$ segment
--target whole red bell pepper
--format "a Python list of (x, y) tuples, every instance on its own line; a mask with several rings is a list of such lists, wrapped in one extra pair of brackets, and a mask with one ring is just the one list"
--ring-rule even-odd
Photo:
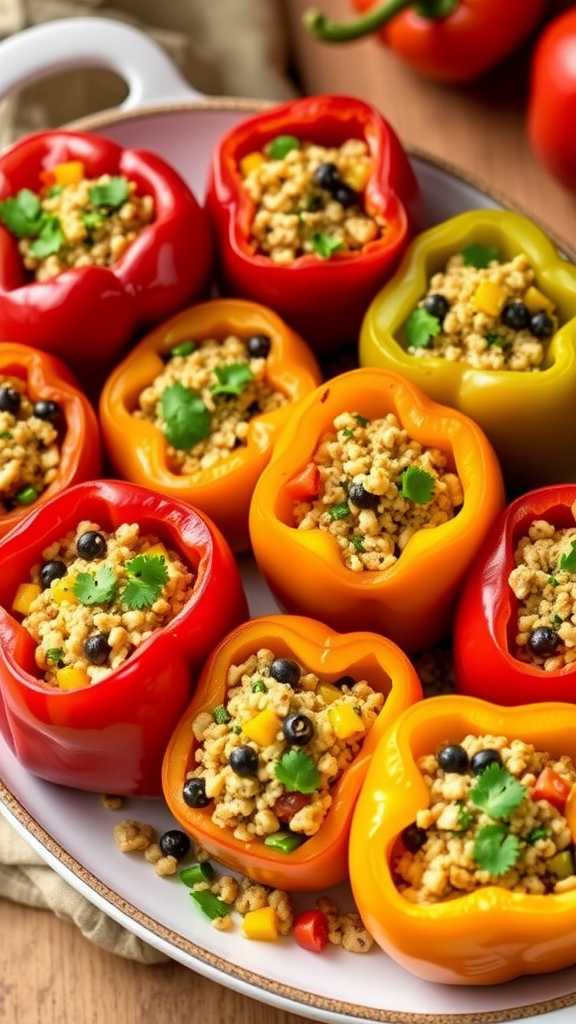
[[(239, 571), (227, 542), (209, 520), (185, 504), (134, 484), (107, 480), (76, 484), (33, 511), (0, 544), (0, 731), (20, 762), (33, 773), (49, 781), (81, 789), (125, 795), (156, 796), (161, 794), (161, 761), (171, 732), (190, 698), (200, 666), (227, 631), (247, 619), (248, 611)], [(181, 610), (166, 626), (155, 631), (115, 670), (99, 682), (80, 689), (61, 690), (40, 680), (34, 657), (35, 641), (10, 609), (19, 585), (28, 580), (31, 567), (41, 561), (43, 550), (86, 519), (91, 519), (107, 531), (126, 523), (138, 523), (181, 557), (196, 575), (192, 595)]]
[(24, 188), (38, 195), (52, 168), (67, 162), (80, 161), (89, 180), (104, 174), (122, 176), (136, 183), (139, 195), (151, 195), (154, 201), (154, 217), (110, 268), (91, 265), (71, 268), (46, 281), (32, 281), (27, 273), (18, 248), (18, 240), (0, 220), (0, 339), (29, 344), (59, 356), (81, 376), (93, 380), (94, 372), (109, 370), (137, 331), (161, 321), (206, 291), (213, 270), (213, 249), (207, 215), (178, 173), (157, 155), (140, 150), (124, 149), (111, 140), (88, 134), (58, 130), (33, 133), (17, 141), (0, 156), (0, 201), (14, 197)]
[(517, 632), (518, 601), (508, 581), (510, 573), (515, 566), (514, 556), (519, 540), (527, 535), (534, 520), (544, 520), (559, 530), (575, 526), (576, 484), (559, 484), (534, 490), (518, 497), (505, 508), (489, 533), (468, 575), (457, 606), (453, 636), (454, 673), (457, 691), (502, 705), (513, 705), (543, 701), (576, 702), (576, 662), (551, 672), (515, 656), (515, 639)]
[(571, 129), (576, 113), (576, 7), (572, 4), (568, 9), (549, 22), (539, 37), (532, 54), (530, 89), (527, 110), (527, 127), (529, 140), (536, 155), (546, 170), (568, 190), (576, 194), (576, 139)]
[[(273, 107), (251, 117), (229, 131), (216, 147), (209, 176), (207, 207), (216, 231), (222, 276), (226, 290), (271, 307), (299, 333), (317, 353), (326, 353), (355, 340), (367, 305), (395, 267), (410, 238), (421, 225), (423, 214), (419, 185), (404, 148), (383, 116), (372, 106), (356, 98), (334, 95), (303, 97)], [(329, 147), (338, 147), (350, 138), (366, 141), (373, 167), (362, 194), (365, 211), (384, 220), (384, 233), (357, 251), (334, 251), (328, 259), (309, 252), (285, 264), (276, 263), (268, 256), (256, 251), (250, 235), (255, 206), (243, 183), (239, 164), (249, 154), (261, 152), (266, 144), (283, 135)]]
[[(22, 381), (29, 399), (34, 403), (39, 401), (56, 403), (58, 409), (57, 418), (59, 462), (54, 480), (38, 495), (34, 505), (50, 499), (57, 493), (80, 481), (98, 478), (102, 472), (103, 453), (97, 416), (90, 402), (64, 363), (55, 357), (25, 345), (3, 342), (0, 346), (0, 379), (13, 377)], [(31, 511), (32, 505), (15, 503), (13, 507), (0, 515), (0, 538), (4, 536)]]
[(380, 5), (375, 5), (375, 0), (353, 0), (355, 6), (363, 15), (349, 23), (336, 23), (314, 8), (304, 15), (304, 24), (314, 37), (324, 42), (343, 43), (374, 33), (411, 68), (433, 79), (448, 83), (463, 83), (477, 79), (510, 54), (529, 38), (538, 25), (547, 6), (545, 0), (464, 0), (390, 0)]

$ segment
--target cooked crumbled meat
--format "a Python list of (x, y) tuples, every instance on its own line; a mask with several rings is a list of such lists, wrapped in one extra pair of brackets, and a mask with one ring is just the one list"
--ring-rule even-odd
[[(364, 188), (371, 172), (372, 160), (365, 141), (351, 138), (338, 147), (326, 147), (303, 140), (281, 156), (274, 157), (273, 144), (260, 153), (250, 154), (241, 164), (243, 185), (253, 201), (255, 208), (251, 229), (251, 237), (258, 252), (270, 257), (277, 264), (288, 264), (303, 255), (316, 253), (320, 258), (329, 258), (333, 253), (359, 251), (382, 236), (386, 227), (381, 218), (372, 216), (364, 205)], [(332, 169), (323, 175), (325, 167)]]
[(35, 404), (28, 395), (25, 382), (21, 378), (0, 375), (0, 515), (17, 507), (32, 504), (55, 479), (59, 471), (61, 454), (57, 425), (49, 419), (39, 417), (34, 410)]
[[(558, 326), (553, 302), (534, 285), (534, 268), (525, 254), (520, 254), (505, 263), (494, 257), (486, 266), (478, 267), (469, 264), (461, 252), (450, 257), (444, 270), (431, 276), (427, 292), (406, 324), (407, 349), (414, 357), (439, 356), (451, 362), (463, 361), (477, 369), (508, 370), (527, 372), (538, 370), (543, 365), (548, 341)], [(428, 312), (432, 318), (429, 332), (419, 317)]]
[[(330, 788), (352, 762), (384, 703), (384, 694), (374, 691), (364, 680), (343, 682), (337, 687), (288, 659), (298, 674), (292, 686), (276, 678), (277, 659), (272, 651), (262, 649), (248, 657), (244, 663), (230, 666), (226, 703), (209, 715), (199, 716), (193, 727), (198, 744), (195, 751), (196, 766), (187, 777), (204, 779), (206, 796), (213, 802), (212, 820), (222, 828), (231, 828), (236, 838), (247, 842), (287, 831), (302, 840), (318, 831), (332, 803)], [(299, 768), (306, 776), (307, 785), (303, 790), (292, 792), (282, 779), (284, 757), (289, 755), (289, 760), (299, 758)]]
[(520, 539), (515, 552), (515, 567), (509, 575), (509, 584), (518, 602), (514, 656), (547, 671), (558, 671), (576, 661), (576, 594), (574, 569), (570, 563), (576, 541), (576, 527), (557, 529), (545, 520), (534, 520), (525, 536)]
[[(436, 753), (422, 756), (418, 764), (430, 793), (430, 805), (417, 813), (414, 824), (417, 838), (404, 837), (405, 850), (396, 859), (393, 867), (399, 891), (411, 902), (425, 904), (451, 899), (485, 886), (494, 885), (514, 892), (544, 894), (576, 888), (573, 839), (566, 817), (558, 807), (539, 795), (536, 789), (538, 777), (544, 768), (550, 768), (566, 782), (568, 791), (576, 782), (576, 768), (569, 756), (555, 757), (518, 738), (510, 739), (503, 736), (478, 736), (469, 734), (458, 744), (451, 744)], [(496, 841), (503, 845), (503, 836), (512, 837), (517, 845), (516, 857), (501, 871), (483, 862), (475, 844), (482, 829), (495, 823), (488, 813), (489, 801), (474, 802), (472, 790), (494, 764), (490, 760), (496, 755), (498, 766), (523, 788), (506, 814), (499, 813), (497, 824), (503, 823), (504, 834)], [(473, 771), (469, 764), (478, 753), (486, 760), (481, 772)], [(451, 762), (455, 747), (465, 752), (463, 766)], [(558, 854), (568, 857), (568, 870), (562, 858), (562, 870), (558, 868)], [(505, 783), (498, 780), (498, 794), (503, 794)]]
[[(411, 438), (392, 412), (380, 419), (368, 420), (356, 412), (344, 412), (334, 419), (334, 432), (328, 433), (321, 439), (313, 458), (320, 471), (320, 493), (314, 501), (297, 503), (294, 508), (295, 525), (302, 530), (320, 529), (328, 532), (336, 539), (344, 565), (355, 572), (385, 570), (395, 563), (416, 530), (433, 528), (452, 519), (464, 501), (460, 478), (449, 468), (446, 454), (435, 448), (427, 448)], [(406, 495), (404, 473), (422, 471), (430, 486), (430, 499), (419, 503)]]
[[(237, 447), (246, 444), (250, 420), (259, 414), (272, 411), (288, 402), (287, 396), (269, 386), (266, 375), (266, 358), (250, 357), (245, 342), (238, 337), (231, 335), (221, 341), (210, 339), (197, 344), (189, 354), (176, 355), (169, 359), (164, 370), (140, 393), (134, 416), (151, 422), (167, 435), (167, 459), (171, 469), (176, 474), (191, 475), (208, 469), (231, 455)], [(171, 443), (163, 397), (176, 385), (184, 387), (202, 403), (206, 411), (206, 425), (205, 436), (181, 447)], [(213, 389), (219, 384), (217, 372), (230, 368), (242, 368), (246, 371), (237, 393), (215, 393)]]

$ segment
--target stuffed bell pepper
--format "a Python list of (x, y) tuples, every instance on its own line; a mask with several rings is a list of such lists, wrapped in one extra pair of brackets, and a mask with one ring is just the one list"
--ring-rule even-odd
[(291, 418), (279, 436), (272, 458), (256, 485), (250, 511), (250, 530), (253, 550), (261, 572), (280, 605), (290, 612), (318, 617), (336, 630), (368, 629), (387, 636), (407, 651), (421, 651), (437, 643), (450, 632), (455, 602), (464, 577), (504, 502), (502, 477), (495, 454), (481, 429), (461, 412), (436, 404), (405, 378), (383, 369), (356, 369), (333, 378), (302, 401), (297, 415)]
[(366, 927), (384, 951), (406, 970), (428, 981), (454, 985), (494, 985), (522, 976), (553, 972), (575, 964), (574, 921), (576, 910), (576, 707), (567, 703), (549, 702), (506, 708), (468, 696), (436, 696), (405, 710), (389, 728), (373, 755), (354, 813), (350, 845), (350, 877), (356, 904)]
[(269, 459), (276, 436), (300, 398), (310, 393), (323, 380), (313, 352), (273, 311), (247, 300), (224, 298), (197, 304), (167, 321), (137, 344), (106, 380), (100, 398), (100, 420), (109, 460), (120, 476), (197, 506), (215, 522), (236, 551), (249, 547), (248, 510), (255, 483)]
[(204, 292), (210, 281), (213, 262), (212, 240), (206, 213), (177, 172), (154, 153), (122, 148), (111, 140), (84, 133), (58, 130), (34, 133), (17, 141), (0, 156), (0, 339), (26, 343), (61, 357), (84, 379), (93, 384), (93, 375), (110, 369), (136, 332), (161, 321)]
[(24, 345), (6, 342), (0, 345), (0, 537), (4, 536), (35, 506), (75, 483), (101, 476), (102, 451), (97, 418), (91, 405), (65, 364), (55, 357)]
[(552, 242), (536, 225), (522, 215), (506, 211), (477, 210), (460, 214), (422, 233), (412, 244), (395, 276), (379, 293), (367, 312), (362, 328), (359, 352), (361, 365), (385, 367), (405, 375), (435, 400), (459, 409), (481, 425), (497, 452), (510, 494), (571, 478), (576, 473), (576, 419), (573, 414), (576, 383), (576, 267), (561, 257)]
[(171, 731), (190, 698), (201, 664), (224, 634), (248, 616), (240, 574), (229, 547), (215, 527), (197, 511), (143, 487), (117, 481), (92, 481), (75, 485), (32, 511), (0, 544), (0, 729), (22, 765), (41, 778), (76, 788), (123, 795), (154, 796), (161, 794), (161, 760)]
[(576, 483), (537, 489), (515, 499), (504, 511), (488, 537), (469, 574), (458, 605), (453, 642), (455, 680), (458, 691), (506, 705), (552, 700), (576, 703), (576, 547)]
[(206, 203), (216, 231), (222, 274), (226, 290), (272, 307), (305, 338), (316, 352), (327, 353), (356, 341), (361, 319), (372, 297), (393, 271), (410, 237), (422, 224), (421, 196), (418, 183), (404, 150), (391, 127), (376, 109), (356, 98), (328, 95), (299, 98), (256, 114), (232, 129), (217, 145), (212, 163)]
[(215, 650), (205, 666), (191, 702), (169, 742), (163, 768), (164, 797), (181, 827), (199, 844), (222, 863), (266, 885), (291, 890), (320, 890), (346, 879), (348, 871), (348, 838), (352, 811), (369, 762), (387, 725), (406, 707), (423, 697), (419, 679), (409, 659), (390, 641), (367, 632), (336, 633), (318, 621), (298, 616), (272, 615), (254, 619), (231, 632)]

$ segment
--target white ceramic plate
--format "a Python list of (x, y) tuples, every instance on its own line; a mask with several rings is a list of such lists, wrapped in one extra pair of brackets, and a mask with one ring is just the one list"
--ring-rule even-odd
[[(425, 983), (404, 971), (377, 949), (366, 955), (353, 955), (330, 945), (321, 956), (306, 953), (288, 937), (276, 943), (255, 943), (243, 938), (238, 925), (232, 933), (217, 932), (192, 906), (187, 890), (177, 878), (159, 879), (142, 856), (120, 854), (113, 840), (113, 826), (120, 818), (132, 817), (153, 823), (160, 833), (175, 825), (162, 801), (129, 801), (118, 814), (105, 810), (97, 796), (43, 782), (23, 769), (0, 738), (0, 811), (64, 879), (126, 928), (187, 967), (255, 999), (311, 1019), (336, 1024), (364, 1020), (398, 1024), (489, 1024), (520, 1019), (560, 1024), (573, 1020), (576, 1001), (576, 967), (556, 974), (524, 978), (505, 985), (482, 988), (439, 986)], [(120, 109), (85, 119), (75, 126), (104, 134), (124, 145), (155, 149), (178, 168), (199, 197), (203, 194), (209, 155), (218, 138), (257, 105), (249, 101), (208, 99), (192, 93), (160, 51), (150, 41), (127, 26), (101, 19), (74, 19), (34, 28), (0, 45), (0, 97), (51, 70), (84, 63), (110, 66), (125, 78), (129, 87), (129, 97)], [(453, 169), (415, 153), (412, 159), (426, 200), (430, 225), (467, 209), (509, 207), (506, 199), (489, 195), (480, 183), (460, 177)], [(241, 561), (252, 616), (279, 610), (249, 557)], [(347, 885), (332, 894), (344, 910), (353, 904)], [(297, 899), (302, 908), (313, 904), (314, 895)]]

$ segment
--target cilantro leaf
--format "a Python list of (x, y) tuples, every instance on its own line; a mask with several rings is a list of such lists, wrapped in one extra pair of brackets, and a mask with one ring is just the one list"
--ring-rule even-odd
[(330, 518), (334, 521), (338, 521), (347, 517), (350, 513), (350, 509), (347, 502), (343, 502), (332, 506), (328, 510)]
[(318, 787), (322, 777), (311, 756), (304, 751), (291, 749), (283, 754), (281, 758), (277, 761), (274, 768), (276, 777), (280, 780), (288, 791), (297, 791), (305, 794), (314, 792)]
[(122, 176), (115, 176), (110, 178), (109, 182), (105, 184), (94, 185), (89, 190), (89, 199), (93, 206), (98, 207), (106, 207), (112, 209), (116, 209), (120, 207), (125, 203), (129, 196), (129, 188), (127, 179)]
[(50, 255), (58, 252), (64, 243), (65, 237), (57, 217), (51, 216), (46, 216), (43, 220), (39, 230), (37, 238), (30, 244), (29, 251), (32, 256), (38, 259), (43, 259)]
[(133, 610), (151, 607), (159, 596), (168, 578), (168, 572), (164, 555), (152, 555), (140, 554), (129, 560), (125, 566), (129, 579), (122, 592), (121, 597), (123, 603)]
[(81, 220), (83, 225), (89, 233), (95, 231), (106, 219), (103, 213), (98, 210), (88, 210), (82, 214)]
[(426, 348), (430, 343), (431, 339), (439, 334), (441, 330), (441, 321), (423, 308), (420, 307), (413, 310), (408, 317), (405, 323), (405, 332), (409, 346), (415, 348)]
[(268, 154), (271, 159), (276, 160), (282, 160), (291, 150), (300, 149), (300, 141), (296, 136), (287, 134), (277, 136), (271, 140), (268, 146)]
[(240, 395), (250, 381), (254, 379), (254, 375), (248, 364), (244, 363), (235, 363), (222, 366), (215, 367), (214, 372), (217, 378), (218, 383), (211, 386), (210, 390), (212, 394), (217, 394)]
[(0, 219), (10, 232), (17, 237), (35, 237), (39, 230), (42, 219), (42, 210), (40, 198), (37, 194), (28, 189), (22, 189), (16, 195), (0, 202)]
[(490, 347), (497, 347), (504, 348), (508, 343), (506, 339), (502, 336), (497, 334), (488, 334), (485, 339), (487, 343)]
[(161, 398), (161, 405), (162, 415), (166, 424), (164, 432), (168, 443), (177, 449), (188, 450), (205, 438), (209, 436), (211, 424), (210, 415), (203, 401), (197, 394), (180, 383), (176, 382), (165, 389)]
[(415, 465), (410, 465), (402, 474), (402, 495), (417, 504), (424, 505), (430, 501), (435, 488), (435, 478), (426, 471)]
[(465, 832), (470, 826), (472, 822), (472, 813), (464, 801), (458, 801), (457, 804), (458, 808), (457, 815), (458, 828)]
[(231, 905), (226, 903), (214, 894), (208, 889), (192, 889), (189, 894), (199, 908), (211, 920), (229, 916), (231, 912)]
[(499, 259), (499, 251), (496, 246), (486, 245), (479, 243), (472, 243), (462, 250), (464, 265), (482, 269), (487, 268), (491, 262)]
[(514, 834), (510, 833), (504, 824), (494, 823), (481, 827), (475, 837), (473, 848), (473, 856), (478, 865), (492, 875), (498, 876), (506, 873), (518, 859), (520, 848), (519, 840)]
[(322, 258), (329, 259), (335, 253), (341, 250), (344, 245), (343, 241), (325, 232), (316, 232), (312, 238), (312, 247), (314, 252)]
[(108, 566), (103, 566), (93, 575), (82, 571), (77, 575), (72, 588), (72, 592), (81, 603), (88, 606), (108, 603), (114, 599), (117, 589), (117, 579), (112, 569)]
[(521, 804), (526, 794), (526, 787), (522, 784), (500, 764), (493, 762), (486, 767), (479, 776), (470, 791), (469, 797), (472, 803), (491, 817), (497, 819), (507, 818)]
[(558, 566), (559, 570), (564, 570), (570, 573), (576, 573), (576, 540), (572, 540), (570, 551), (561, 555), (559, 559)]

